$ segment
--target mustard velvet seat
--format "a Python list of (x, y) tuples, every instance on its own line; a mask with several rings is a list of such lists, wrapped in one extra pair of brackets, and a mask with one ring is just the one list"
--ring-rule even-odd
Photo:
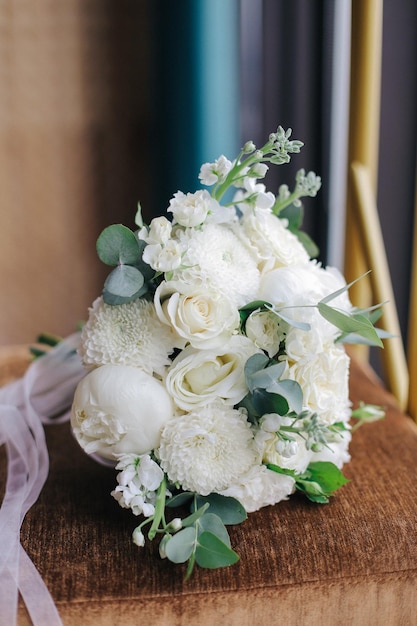
[[(147, 623), (169, 626), (200, 624), (207, 626), (299, 625), (410, 626), (417, 624), (417, 428), (413, 421), (399, 410), (393, 399), (368, 368), (353, 361), (351, 375), (351, 397), (354, 402), (363, 401), (387, 405), (387, 416), (384, 421), (362, 427), (355, 434), (351, 448), (352, 460), (344, 472), (352, 480), (326, 505), (315, 505), (298, 495), (285, 502), (250, 515), (246, 522), (231, 529), (231, 542), (242, 558), (236, 566), (213, 571), (196, 569), (188, 583), (183, 581), (184, 568), (159, 559), (156, 541), (139, 550), (129, 539), (137, 520), (129, 511), (121, 509), (109, 493), (115, 485), (115, 471), (98, 465), (82, 452), (70, 434), (68, 423), (46, 427), (51, 466), (48, 480), (39, 499), (26, 516), (21, 532), (22, 544), (41, 573), (54, 599), (65, 625), (130, 626)], [(0, 381), (4, 382), (23, 373), (27, 363), (24, 350), (3, 350), (0, 368)], [(6, 472), (5, 452), (0, 449), (0, 489), (4, 488)], [(22, 604), (19, 610), (19, 626), (31, 623)]]

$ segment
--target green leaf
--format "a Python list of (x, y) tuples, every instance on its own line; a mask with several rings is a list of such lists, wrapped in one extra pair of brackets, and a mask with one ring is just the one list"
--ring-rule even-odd
[(188, 527), (173, 535), (165, 545), (165, 552), (168, 559), (174, 563), (184, 563), (189, 559), (195, 549), (196, 539), (196, 528)]
[(96, 247), (98, 255), (101, 261), (108, 265), (113, 265), (124, 264), (133, 265), (139, 261), (141, 257), (141, 253), (136, 236), (130, 229), (121, 224), (115, 224), (104, 229), (97, 240)]
[(185, 527), (191, 526), (204, 515), (206, 511), (209, 507), (209, 503), (207, 503), (197, 509), (190, 515), (182, 520), (182, 526)]
[(328, 502), (328, 498), (334, 494), (334, 492), (348, 482), (349, 482), (338, 467), (334, 464), (326, 461), (310, 463), (306, 471), (299, 476), (295, 476), (297, 489), (303, 491), (309, 499), (315, 502), (323, 503)]
[(251, 396), (251, 403), (255, 412), (255, 417), (260, 417), (267, 413), (275, 413), (279, 415), (286, 415), (289, 410), (289, 405), (286, 399), (282, 396), (274, 393), (270, 393), (265, 390), (259, 389), (255, 389)]
[(254, 374), (259, 371), (264, 369), (269, 362), (269, 358), (264, 354), (254, 354), (245, 362), (244, 372), (247, 384), (249, 384), (249, 381)]
[(166, 507), (172, 508), (184, 506), (187, 503), (194, 498), (194, 492), (182, 492), (166, 500)]
[(104, 286), (105, 291), (116, 296), (127, 298), (138, 297), (142, 292), (146, 291), (146, 287), (143, 275), (137, 268), (127, 265), (118, 265), (109, 275), (106, 280)]
[(318, 310), (324, 318), (344, 333), (348, 334), (353, 333), (357, 334), (367, 340), (372, 345), (380, 347), (384, 347), (376, 331), (369, 319), (360, 314), (349, 315), (333, 308), (322, 301), (318, 303)]
[(207, 531), (212, 533), (218, 537), (224, 544), (230, 547), (230, 540), (228, 532), (225, 525), (222, 521), (219, 516), (212, 513), (207, 513), (200, 519), (198, 523), (199, 531), (199, 537), (202, 532)]
[(304, 212), (302, 204), (298, 206), (291, 204), (281, 210), (279, 214), (279, 218), (284, 218), (288, 220), (288, 229), (293, 232), (298, 230), (301, 226), (303, 222), (304, 216)]
[(205, 503), (210, 503), (210, 513), (216, 514), (221, 519), (224, 524), (228, 525), (239, 524), (247, 518), (247, 514), (246, 511), (239, 501), (231, 497), (227, 497), (219, 494), (214, 493), (207, 496), (197, 496), (196, 500), (198, 508)]
[(307, 233), (303, 231), (298, 230), (293, 234), (295, 234), (307, 252), (310, 258), (314, 259), (318, 257), (320, 253), (320, 250), (316, 244), (312, 239)]
[(195, 556), (197, 564), (201, 567), (212, 569), (229, 566), (235, 563), (239, 560), (239, 556), (229, 547), (214, 534), (208, 531), (204, 531), (199, 537)]
[(293, 327), (298, 328), (302, 330), (308, 331), (311, 329), (311, 325), (308, 323), (294, 320), (283, 313), (282, 310), (275, 308), (270, 308), (270, 310), (278, 316), (278, 317), (289, 325)]
[[(277, 382), (285, 369), (285, 363), (277, 363), (279, 364), (272, 365), (263, 369), (259, 369), (246, 375), (246, 381), (250, 392), (257, 388), (270, 390), (269, 388), (272, 384)], [(258, 363), (262, 362), (259, 358)], [(254, 355), (258, 357), (263, 355)], [(245, 368), (245, 374), (248, 372)], [(267, 364), (270, 359), (267, 359)]]
[(303, 396), (301, 386), (295, 381), (288, 379), (275, 381), (267, 388), (267, 392), (279, 395), (288, 402), (289, 409), (297, 413), (300, 413), (302, 409)]

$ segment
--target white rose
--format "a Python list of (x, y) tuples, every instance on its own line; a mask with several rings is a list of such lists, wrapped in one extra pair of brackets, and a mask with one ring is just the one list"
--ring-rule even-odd
[(295, 489), (295, 481), (292, 477), (277, 473), (268, 469), (263, 465), (254, 465), (247, 473), (241, 476), (237, 482), (226, 489), (219, 492), (222, 495), (235, 498), (239, 501), (248, 513), (256, 511), (265, 506), (272, 505), (286, 499)]
[(199, 190), (198, 192), (185, 194), (179, 190), (171, 200), (167, 210), (173, 213), (174, 221), (184, 227), (193, 227), (201, 225), (205, 220), (208, 214), (216, 211), (218, 205), (217, 201), (213, 199), (207, 190)]
[(133, 366), (115, 365), (103, 365), (87, 374), (80, 382), (76, 389), (71, 414), (71, 424), (75, 437), (87, 454), (97, 453), (101, 457), (112, 459), (121, 454), (135, 453), (139, 455), (151, 451), (159, 445), (161, 429), (173, 412), (171, 400), (162, 383), (150, 375)]
[(224, 347), (213, 350), (198, 350), (190, 346), (186, 347), (176, 358), (168, 371), (166, 382), (167, 389), (177, 406), (185, 410), (191, 410), (198, 406), (204, 406), (209, 402), (219, 398), (229, 405), (233, 405), (239, 402), (248, 392), (244, 372), (245, 363), (250, 356), (261, 351), (248, 338), (238, 335), (232, 337)]
[(311, 411), (316, 412), (321, 420), (327, 424), (331, 424), (340, 421), (346, 422), (350, 415), (350, 407), (348, 381), (349, 377), (349, 358), (343, 346), (331, 344), (325, 351), (313, 356), (299, 360), (289, 367), (288, 378), (297, 381), (303, 389), (303, 406)]
[[(157, 314), (160, 320), (171, 327), (179, 338), (176, 344), (180, 349), (189, 343), (195, 348), (208, 349), (214, 349), (226, 343), (239, 326), (240, 320), (238, 309), (225, 297), (218, 294), (199, 291), (193, 291), (192, 287), (188, 288), (184, 285), (162, 282), (156, 290), (154, 301)], [(175, 288), (179, 286), (179, 292)]]

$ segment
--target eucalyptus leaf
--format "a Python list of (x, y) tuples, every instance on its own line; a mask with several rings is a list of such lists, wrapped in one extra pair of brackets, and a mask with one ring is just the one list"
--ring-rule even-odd
[(271, 312), (275, 313), (278, 317), (289, 325), (296, 328), (303, 330), (308, 331), (311, 329), (311, 325), (308, 323), (294, 320), (290, 317), (289, 317), (284, 313), (283, 313), (281, 309), (274, 308), (270, 308)]
[(266, 390), (270, 393), (278, 394), (286, 400), (289, 406), (289, 409), (297, 413), (300, 413), (302, 409), (303, 399), (303, 395), (301, 387), (298, 382), (288, 379), (283, 379), (285, 380), (274, 381)]
[(371, 322), (365, 316), (358, 314), (349, 315), (343, 312), (333, 308), (322, 301), (318, 303), (318, 310), (324, 318), (335, 326), (344, 333), (354, 333), (366, 339), (372, 345), (380, 347), (383, 347), (383, 344)]
[(224, 544), (230, 547), (230, 540), (228, 532), (225, 525), (222, 521), (219, 516), (212, 513), (207, 513), (200, 518), (198, 523), (199, 531), (199, 535), (203, 532), (208, 531), (212, 533), (218, 537)]
[(212, 569), (229, 566), (235, 563), (239, 560), (239, 556), (214, 534), (208, 531), (204, 531), (199, 537), (195, 557), (197, 563), (200, 567)]
[(114, 224), (104, 229), (97, 240), (96, 247), (98, 255), (101, 261), (108, 265), (113, 265), (124, 264), (133, 265), (140, 260), (141, 254), (136, 236), (130, 229), (121, 224)]
[(305, 231), (298, 230), (293, 234), (295, 234), (302, 245), (303, 245), (309, 256), (309, 257), (313, 259), (318, 257), (320, 253), (320, 249), (312, 239)]
[(141, 292), (145, 284), (144, 278), (141, 272), (136, 268), (129, 265), (118, 265), (109, 275), (106, 280), (104, 285), (104, 289), (111, 294), (125, 298), (129, 298)]
[(195, 550), (196, 540), (196, 532), (195, 528), (190, 527), (184, 529), (173, 535), (165, 545), (165, 552), (168, 559), (175, 563), (183, 563), (187, 561)]
[(286, 399), (282, 396), (274, 393), (270, 393), (262, 389), (255, 389), (251, 396), (251, 402), (257, 417), (261, 416), (268, 413), (275, 413), (282, 416), (287, 414), (289, 410), (289, 405)]
[(192, 526), (196, 521), (201, 519), (204, 515), (206, 511), (209, 507), (209, 503), (207, 503), (202, 506), (196, 510), (190, 515), (182, 520), (182, 526), (185, 527)]
[(274, 383), (278, 380), (285, 370), (285, 363), (279, 363), (254, 372), (247, 376), (246, 380), (248, 387), (251, 392), (256, 388), (267, 389)]
[(246, 511), (239, 501), (233, 498), (214, 493), (207, 496), (197, 496), (197, 506), (199, 507), (208, 502), (210, 505), (210, 512), (219, 516), (224, 524), (228, 525), (239, 524), (247, 518), (247, 514)]
[(264, 354), (255, 354), (250, 357), (246, 362), (244, 367), (244, 371), (245, 377), (247, 382), (254, 374), (260, 370), (263, 370), (269, 362), (269, 358)]
[(166, 500), (166, 507), (171, 508), (180, 507), (185, 505), (191, 501), (194, 497), (194, 492), (182, 492)]

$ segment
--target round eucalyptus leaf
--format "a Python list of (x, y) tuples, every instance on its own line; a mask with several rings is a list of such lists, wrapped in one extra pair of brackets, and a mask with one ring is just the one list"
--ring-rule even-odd
[(134, 233), (128, 228), (121, 224), (114, 224), (104, 229), (97, 240), (96, 247), (98, 255), (101, 261), (108, 265), (113, 265), (124, 264), (133, 265), (141, 260), (141, 251), (139, 247), (138, 241)]
[(104, 290), (116, 296), (124, 298), (130, 298), (140, 292), (144, 285), (144, 278), (141, 272), (137, 268), (127, 265), (118, 265), (109, 275), (106, 280), (104, 286)]

